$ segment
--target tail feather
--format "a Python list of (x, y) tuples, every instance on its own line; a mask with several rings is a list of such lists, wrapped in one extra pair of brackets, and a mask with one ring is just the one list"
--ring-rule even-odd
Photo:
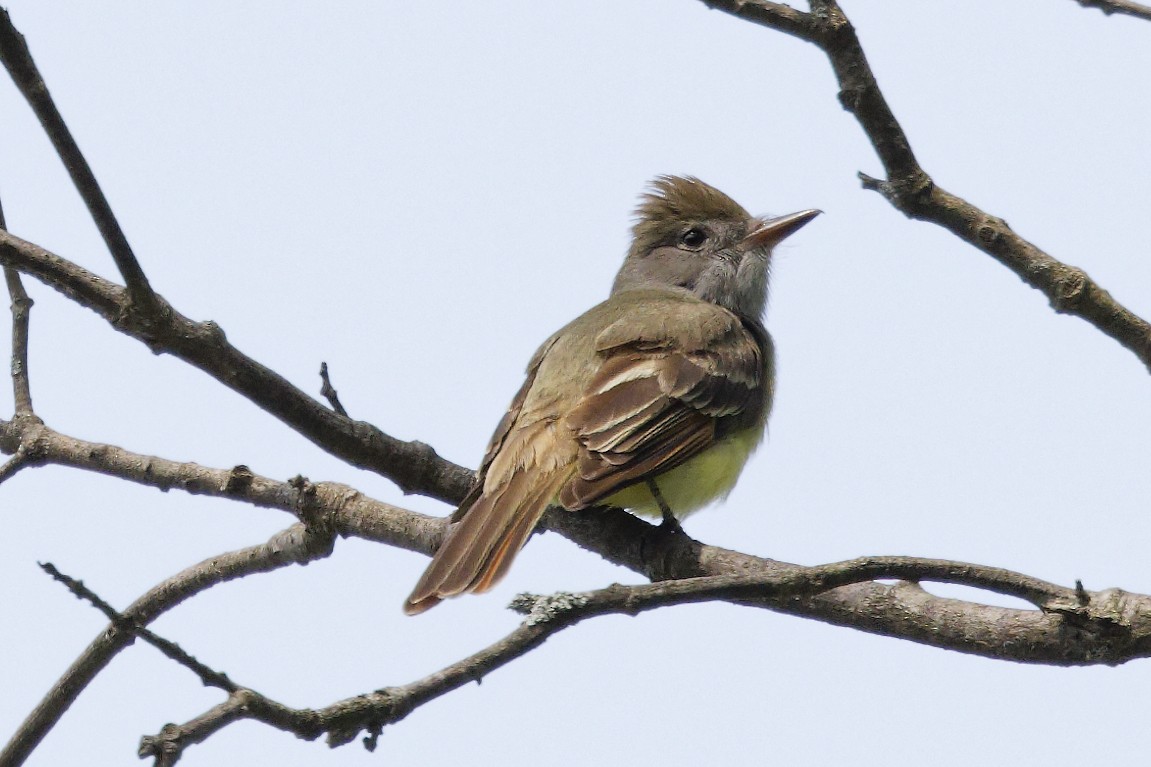
[(476, 593), (483, 593), (489, 590), (506, 575), (517, 555), (533, 532), (546, 509), (556, 494), (556, 489), (549, 485), (537, 490), (535, 497), (528, 499), (523, 508), (539, 509), (531, 514), (522, 513), (512, 522), (499, 545), (492, 553), (483, 570), (470, 585), (470, 590)]
[(457, 524), (451, 530), (404, 605), (404, 612), (410, 615), (422, 613), (446, 598), (469, 592), (483, 592), (491, 588), (505, 575), (516, 555), (525, 543), (565, 479), (562, 472), (540, 478), (538, 474), (520, 471), (513, 475), (506, 484), (495, 492), (481, 495)]

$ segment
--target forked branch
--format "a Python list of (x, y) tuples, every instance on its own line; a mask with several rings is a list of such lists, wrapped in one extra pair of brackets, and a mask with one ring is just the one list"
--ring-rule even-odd
[(0, 57), (17, 87), (35, 113), (89, 211), (127, 286), (133, 310), (150, 316), (156, 310), (155, 295), (88, 163), (59, 112), (31, 55), (24, 37), (13, 25), (7, 10), (0, 8)]
[(79, 695), (119, 652), (131, 644), (136, 636), (127, 626), (144, 626), (191, 597), (213, 586), (253, 574), (269, 572), (293, 564), (303, 564), (328, 555), (331, 551), (332, 538), (310, 532), (305, 526), (297, 524), (274, 536), (266, 543), (212, 557), (155, 586), (120, 614), (121, 619), (100, 633), (57, 682), (21, 725), (0, 754), (0, 765), (15, 767), (23, 763)]
[[(407, 685), (388, 687), (333, 703), (321, 709), (293, 709), (244, 687), (232, 691), (227, 700), (182, 725), (167, 725), (160, 733), (142, 738), (140, 755), (154, 757), (156, 765), (172, 765), (185, 749), (231, 723), (243, 719), (253, 719), (309, 740), (325, 735), (330, 746), (345, 745), (365, 731), (364, 745), (372, 750), (383, 728), (399, 721), (421, 705), (472, 682), (480, 682), (488, 674), (542, 645), (550, 636), (590, 618), (613, 614), (631, 615), (673, 605), (721, 600), (762, 606), (809, 598), (831, 589), (877, 578), (907, 577), (965, 583), (994, 584), (993, 590), (1019, 595), (1024, 593), (1057, 622), (1062, 620), (1098, 635), (1115, 634), (1118, 616), (1113, 610), (1113, 596), (1063, 588), (1011, 573), (955, 563), (909, 558), (864, 558), (770, 576), (743, 575), (696, 578), (634, 586), (616, 585), (592, 592), (544, 596), (521, 594), (510, 606), (527, 617), (515, 630), (485, 649)], [(1141, 597), (1138, 605), (1125, 605), (1126, 612), (1146, 609), (1151, 600)], [(1149, 625), (1140, 630), (1143, 653), (1148, 651)], [(905, 588), (919, 590), (913, 584), (904, 584)]]
[[(1151, 370), (1151, 325), (1121, 304), (1081, 269), (1061, 262), (1014, 232), (1002, 218), (984, 211), (939, 186), (918, 163), (908, 139), (880, 89), (855, 30), (836, 0), (810, 0), (810, 14), (759, 0), (702, 0), (706, 5), (745, 20), (783, 32), (816, 45), (828, 56), (839, 85), (839, 102), (856, 118), (880, 159), (886, 178), (881, 180), (859, 173), (864, 188), (881, 193), (894, 207), (909, 217), (937, 224), (1003, 264), (1027, 284), (1045, 294), (1054, 310), (1082, 318), (1135, 354)], [(1079, 0), (1083, 4), (1138, 15), (1141, 7), (1133, 3), (1098, 2)]]

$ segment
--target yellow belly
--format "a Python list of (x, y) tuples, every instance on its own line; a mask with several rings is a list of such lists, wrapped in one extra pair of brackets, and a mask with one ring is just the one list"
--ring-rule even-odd
[[(761, 428), (753, 428), (730, 436), (676, 468), (654, 478), (660, 492), (679, 521), (712, 502), (726, 497), (732, 490), (746, 462), (761, 440), (764, 432)], [(641, 515), (659, 517), (662, 513), (646, 482), (641, 482), (623, 489), (604, 499), (604, 504), (620, 507)]]

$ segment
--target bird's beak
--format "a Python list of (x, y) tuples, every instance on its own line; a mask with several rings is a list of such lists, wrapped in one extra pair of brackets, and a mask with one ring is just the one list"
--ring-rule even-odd
[(751, 250), (769, 248), (777, 244), (804, 226), (823, 211), (815, 209), (809, 209), (765, 221), (746, 236), (739, 244), (739, 249), (745, 252)]

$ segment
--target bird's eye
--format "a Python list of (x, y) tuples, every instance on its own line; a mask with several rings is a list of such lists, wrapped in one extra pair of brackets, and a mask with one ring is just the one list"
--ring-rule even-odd
[(699, 227), (692, 227), (684, 232), (680, 237), (679, 242), (683, 247), (694, 250), (701, 248), (707, 239), (707, 231)]

